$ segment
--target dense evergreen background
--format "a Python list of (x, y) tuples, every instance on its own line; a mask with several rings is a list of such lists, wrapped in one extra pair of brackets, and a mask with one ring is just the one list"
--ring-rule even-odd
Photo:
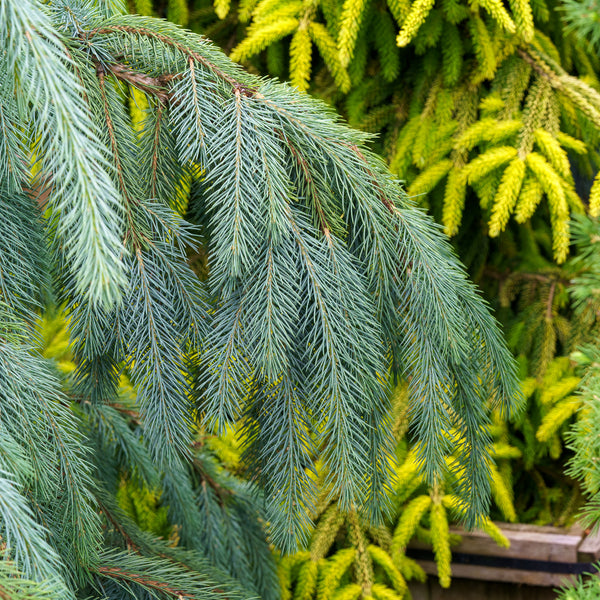
[[(415, 0), (227, 0), (107, 2), (0, 0), (0, 200), (2, 204), (0, 255), (2, 328), (0, 451), (0, 596), (10, 598), (292, 598), (299, 600), (396, 600), (407, 596), (407, 581), (426, 576), (405, 551), (414, 536), (432, 545), (442, 587), (451, 585), (451, 522), (479, 526), (501, 546), (507, 543), (492, 519), (524, 523), (592, 526), (600, 520), (598, 373), (600, 318), (600, 226), (600, 183), (594, 183), (600, 162), (599, 16), (594, 2)], [(524, 408), (515, 412), (514, 374), (500, 337), (432, 223), (412, 206), (377, 156), (381, 156), (412, 198), (440, 224), (501, 324), (506, 342), (517, 361)], [(208, 36), (250, 72), (247, 76), (207, 43), (164, 22), (124, 15), (159, 16)], [(364, 134), (345, 128), (309, 94), (323, 101)], [(568, 592), (570, 599), (597, 597), (592, 583)], [(306, 96), (255, 76), (287, 80)]]
[[(587, 213), (595, 218), (600, 213), (600, 185), (593, 183), (598, 170), (599, 82), (599, 8), (595, 2), (491, 2), (309, 1), (243, 0), (239, 2), (208, 1), (130, 4), (130, 11), (153, 11), (210, 36), (251, 70), (284, 79), (333, 105), (352, 125), (377, 136), (370, 143), (404, 182), (410, 195), (439, 221), (503, 324), (508, 342), (518, 360), (527, 409), (519, 418), (508, 423), (498, 418), (493, 428), (497, 465), (492, 471), (495, 519), (562, 526), (572, 523), (584, 501), (583, 491), (593, 497), (599, 490), (587, 468), (577, 467), (586, 440), (595, 435), (580, 382), (591, 360), (576, 349), (598, 338), (598, 292), (594, 289), (596, 241), (584, 218), (579, 219), (577, 242), (569, 247), (571, 217)], [(408, 461), (400, 470), (398, 515), (393, 539), (368, 538), (400, 561), (397, 552), (413, 534), (428, 541), (440, 519), (428, 515), (434, 493), (421, 494), (411, 472), (410, 445), (401, 426), (397, 426), (400, 455)], [(441, 582), (448, 583), (444, 552), (437, 550)], [(574, 450), (578, 451), (574, 467), (568, 468)], [(345, 569), (353, 562), (348, 552), (343, 562)], [(313, 553), (313, 561), (323, 558), (321, 549)], [(586, 457), (594, 456), (594, 448), (587, 448)]]

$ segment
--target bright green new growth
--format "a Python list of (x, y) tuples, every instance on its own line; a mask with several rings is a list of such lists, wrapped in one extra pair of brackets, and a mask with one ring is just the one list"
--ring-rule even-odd
[[(569, 217), (586, 210), (571, 171), (590, 177), (598, 171), (597, 132), (600, 124), (599, 61), (560, 20), (562, 4), (559, 0), (486, 0), (475, 3), (462, 0), (389, 0), (368, 3), (363, 0), (258, 0), (231, 8), (226, 18), (228, 35), (219, 38), (224, 45), (237, 38), (231, 57), (250, 62), (262, 73), (270, 73), (328, 100), (343, 112), (353, 126), (380, 134), (375, 146), (389, 162), (392, 172), (408, 184), (409, 195), (419, 195), (418, 202), (430, 208), (449, 236), (460, 236), (471, 222), (464, 218), (465, 206), (489, 224), (486, 233), (493, 239), (531, 219), (537, 209), (551, 225), (553, 236), (553, 258), (563, 264), (569, 252)], [(310, 31), (320, 30), (332, 40), (327, 45), (306, 41), (305, 61), (296, 60), (296, 37), (308, 21)], [(566, 11), (575, 27), (597, 11), (596, 1), (567, 0)], [(600, 180), (592, 192), (589, 209), (592, 216), (600, 215)], [(579, 28), (597, 44), (598, 34), (589, 34), (594, 24), (589, 20)], [(219, 23), (212, 23), (207, 31), (220, 36)], [(237, 18), (249, 27), (232, 28)], [(210, 0), (201, 0), (207, 15)]]
[[(393, 428), (398, 440), (394, 469), (395, 475), (391, 500), (392, 510), (383, 524), (374, 526), (352, 511), (346, 514), (339, 510), (337, 498), (327, 498), (327, 490), (323, 491), (313, 515), (314, 525), (308, 552), (299, 552), (279, 560), (278, 571), (284, 599), (299, 598), (327, 600), (349, 597), (385, 596), (403, 598), (407, 592), (407, 582), (416, 579), (424, 582), (426, 574), (415, 560), (406, 555), (406, 548), (414, 539), (431, 544), (435, 539), (438, 576), (444, 586), (450, 585), (451, 569), (451, 547), (460, 541), (460, 536), (448, 530), (452, 520), (460, 520), (464, 515), (460, 500), (450, 492), (453, 486), (450, 478), (431, 487), (419, 471), (418, 454), (415, 449), (409, 450), (404, 435), (408, 426), (405, 421), (409, 401), (406, 384), (402, 383), (393, 391)], [(515, 509), (499, 471), (491, 466), (493, 500), (507, 520), (514, 520)], [(494, 523), (484, 517), (478, 526), (501, 546), (508, 546), (508, 541)], [(494, 442), (493, 455), (495, 459), (519, 456), (519, 451), (505, 443)], [(455, 459), (450, 456), (445, 459), (450, 463)]]
[[(247, 75), (203, 38), (156, 19), (121, 15), (111, 4), (57, 0), (48, 5), (32, 0), (5, 0), (1, 5), (0, 262), (3, 326), (0, 348), (0, 487), (0, 533), (9, 557), (26, 578), (61, 587), (65, 599), (79, 591), (126, 599), (143, 592), (160, 597), (208, 598), (277, 593), (254, 498), (255, 487), (229, 476), (204, 447), (206, 436), (236, 424), (241, 432), (246, 469), (262, 489), (271, 542), (286, 552), (305, 542), (316, 497), (312, 465), (319, 458), (325, 474), (324, 485), (338, 498), (339, 508), (375, 522), (387, 512), (393, 447), (388, 379), (403, 377), (410, 381), (411, 409), (420, 466), (430, 483), (439, 480), (449, 468), (457, 475), (456, 495), (467, 524), (479, 522), (489, 500), (487, 410), (513, 411), (517, 395), (513, 365), (497, 327), (441, 233), (424, 214), (409, 204), (398, 182), (365, 146), (366, 136), (343, 126), (324, 105), (283, 85)], [(53, 291), (66, 308), (76, 372), (64, 381), (24, 338)], [(137, 530), (113, 500), (124, 476), (151, 490), (158, 488), (182, 547), (175, 549)], [(134, 88), (146, 104), (142, 128), (133, 126), (127, 104)], [(208, 277), (201, 281), (186, 260), (194, 250), (208, 261)], [(238, 579), (247, 589), (240, 592), (214, 565)], [(455, 461), (449, 467), (444, 458), (453, 445)], [(136, 392), (122, 390), (123, 373)], [(227, 545), (237, 535), (245, 544)]]

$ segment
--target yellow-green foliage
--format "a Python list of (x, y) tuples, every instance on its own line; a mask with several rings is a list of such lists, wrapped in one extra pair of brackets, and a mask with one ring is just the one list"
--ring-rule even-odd
[(600, 172), (596, 177), (593, 184), (590, 195), (589, 202), (589, 211), (591, 216), (596, 218), (600, 216)]
[(153, 8), (151, 0), (134, 0), (135, 13), (140, 15), (147, 16), (151, 16), (153, 13)]
[(513, 159), (517, 154), (517, 150), (511, 146), (500, 146), (491, 149), (473, 159), (465, 168), (465, 172), (467, 176), (468, 183), (473, 184), (492, 171), (502, 166)]
[(355, 511), (350, 511), (347, 516), (348, 534), (348, 538), (350, 542), (354, 547), (356, 551), (354, 565), (354, 570), (356, 579), (365, 590), (369, 590), (374, 582), (374, 573), (372, 560), (367, 550), (368, 542), (364, 526), (359, 517)]
[(512, 497), (512, 492), (506, 483), (498, 470), (494, 465), (490, 465), (491, 483), (491, 490), (496, 504), (502, 513), (505, 519), (510, 522), (517, 522), (517, 516)]
[(317, 600), (330, 600), (334, 592), (338, 588), (343, 577), (354, 562), (356, 553), (355, 549), (351, 547), (340, 550), (326, 561), (326, 565), (321, 571), (318, 586)]
[(556, 172), (541, 154), (534, 152), (527, 155), (527, 165), (535, 175), (548, 199), (553, 228), (553, 244), (554, 256), (559, 264), (566, 260), (569, 244), (569, 209), (562, 180), (557, 176)]
[(502, 533), (498, 526), (492, 521), (487, 517), (482, 520), (480, 525), (480, 529), (486, 533), (490, 538), (494, 540), (499, 547), (508, 548), (510, 547), (510, 543), (508, 539)]
[(410, 0), (387, 0), (387, 5), (398, 26), (401, 25), (406, 18), (410, 10), (411, 4)]
[(403, 21), (402, 27), (396, 39), (397, 45), (401, 47), (408, 45), (414, 37), (427, 18), (434, 4), (434, 0), (414, 0), (406, 17)]
[(349, 584), (341, 588), (336, 591), (331, 600), (358, 600), (362, 595), (362, 587), (357, 584)]
[[(254, 3), (254, 7), (250, 15), (255, 26), (259, 24), (268, 24), (273, 22), (284, 16), (294, 16), (299, 14), (303, 8), (303, 4), (302, 0), (293, 0), (290, 2), (283, 0), (260, 0)], [(248, 34), (252, 33), (250, 30)]]
[(455, 168), (450, 171), (446, 186), (442, 220), (444, 225), (444, 230), (447, 235), (451, 236), (457, 234), (462, 218), (466, 196), (467, 184), (467, 172)]
[(509, 33), (516, 33), (516, 28), (515, 23), (505, 8), (501, 0), (479, 0), (479, 5), (483, 8)]
[(532, 40), (534, 33), (534, 25), (533, 12), (530, 3), (526, 0), (510, 0), (509, 4), (513, 13), (517, 32), (523, 39), (523, 40), (528, 42)]
[(492, 454), (495, 460), (510, 459), (516, 459), (521, 457), (522, 455), (521, 451), (517, 448), (504, 443), (497, 443), (493, 445), (493, 450)]
[(431, 524), (431, 534), (433, 549), (437, 566), (440, 585), (446, 588), (450, 586), (451, 576), (451, 555), (449, 529), (448, 520), (445, 508), (440, 501), (435, 501), (432, 505), (430, 514)]
[(392, 555), (394, 558), (403, 553), (408, 543), (413, 536), (424, 514), (430, 507), (432, 502), (430, 495), (422, 495), (415, 498), (409, 503), (403, 509), (393, 535), (393, 540), (391, 548)]
[(454, 86), (459, 80), (463, 66), (464, 48), (459, 29), (454, 23), (445, 23), (441, 41), (441, 45), (443, 60), (442, 67), (445, 85), (450, 86)]
[(401, 506), (423, 481), (419, 475), (420, 471), (416, 450), (412, 449), (406, 456), (403, 462), (396, 468), (396, 481), (394, 491), (394, 498), (398, 512)]
[(557, 138), (544, 129), (537, 129), (534, 133), (535, 141), (544, 156), (559, 175), (571, 183), (572, 180), (571, 168), (567, 154), (562, 148)]
[[(491, 432), (497, 441), (492, 454), (496, 461), (496, 466), (489, 465), (492, 475), (492, 491), (496, 507), (501, 510), (501, 520), (510, 520), (516, 514), (521, 522), (562, 526), (573, 523), (583, 499), (578, 487), (571, 479), (563, 477), (564, 461), (563, 448), (574, 420), (577, 428), (580, 417), (576, 410), (581, 404), (581, 399), (574, 394), (581, 381), (569, 356), (559, 356), (554, 359), (552, 351), (543, 370), (523, 380), (522, 391), (527, 403), (522, 414), (509, 424), (495, 415)], [(560, 284), (552, 278), (545, 282), (542, 273), (536, 273), (537, 284), (547, 304), (542, 310), (541, 321), (559, 317), (553, 310), (547, 309), (555, 304), (545, 293), (549, 288), (556, 297), (561, 295)], [(532, 279), (525, 278), (525, 291), (534, 313), (540, 313), (540, 306), (536, 301), (531, 287)], [(521, 362), (523, 371), (533, 366), (522, 355)], [(532, 335), (539, 339), (543, 337), (534, 324)], [(482, 524), (481, 528), (494, 538), (494, 532)], [(571, 336), (563, 337), (563, 349)], [(530, 350), (522, 348), (528, 356)], [(493, 518), (499, 518), (496, 512)]]
[[(481, 0), (475, 3), (464, 0), (383, 0), (377, 3), (364, 0), (244, 0), (239, 7), (239, 19), (250, 24), (230, 56), (237, 60), (248, 60), (268, 48), (278, 48), (268, 55), (288, 56), (288, 69), (272, 59), (266, 62), (277, 66), (277, 73), (302, 89), (310, 89), (344, 111), (352, 124), (369, 132), (382, 133), (376, 145), (389, 160), (393, 171), (405, 182), (410, 193), (442, 220), (446, 234), (455, 235), (460, 231), (465, 203), (476, 195), (483, 221), (490, 223), (486, 233), (495, 238), (511, 227), (511, 217), (519, 224), (528, 223), (541, 203), (544, 208), (537, 213), (551, 222), (554, 260), (564, 263), (568, 250), (568, 219), (584, 207), (574, 187), (570, 161), (576, 156), (581, 172), (594, 173), (600, 165), (600, 153), (587, 149), (597, 147), (600, 122), (599, 61), (578, 47), (576, 40), (549, 22), (557, 0)], [(600, 188), (595, 185), (589, 202), (593, 214), (600, 213)], [(223, 14), (226, 1), (219, 0), (218, 9)], [(254, 64), (259, 70), (263, 64), (258, 58)], [(521, 163), (513, 162), (515, 151)]]
[(396, 593), (392, 590), (380, 584), (375, 583), (371, 589), (372, 597), (376, 600), (402, 600), (403, 596)]
[(302, 23), (295, 32), (292, 38), (290, 48), (290, 80), (292, 85), (296, 86), (299, 90), (304, 91), (308, 89), (311, 71), (311, 38), (309, 32), (305, 23)]
[(363, 17), (367, 4), (367, 0), (344, 0), (339, 22), (338, 41), (338, 45), (341, 65), (345, 68), (348, 66), (354, 54), (354, 50)]
[(445, 177), (453, 166), (452, 160), (447, 159), (438, 162), (420, 173), (418, 177), (414, 180), (408, 189), (409, 196), (416, 196), (422, 194), (426, 194), (434, 188), (441, 179)]
[(386, 575), (390, 582), (394, 590), (398, 593), (400, 597), (404, 596), (408, 589), (406, 581), (392, 559), (389, 554), (380, 547), (370, 544), (367, 549), (371, 559), (385, 571)]
[[(395, 470), (397, 478), (393, 499), (394, 513), (389, 524), (376, 527), (367, 525), (357, 512), (341, 513), (335, 500), (327, 500), (325, 495), (317, 508), (316, 523), (310, 542), (310, 551), (297, 553), (290, 559), (280, 560), (280, 581), (283, 587), (283, 599), (302, 598), (309, 600), (335, 600), (339, 598), (406, 598), (408, 594), (407, 582), (415, 579), (423, 582), (426, 576), (422, 568), (404, 553), (408, 544), (415, 537), (432, 545), (438, 565), (440, 580), (445, 586), (449, 583), (451, 554), (449, 548), (460, 540), (460, 536), (450, 533), (448, 508), (453, 518), (462, 519), (464, 508), (456, 497), (443, 494), (442, 483), (431, 491), (419, 469), (417, 448), (406, 451), (405, 442), (401, 440), (397, 449), (398, 463)], [(393, 419), (405, 423), (409, 399), (404, 385), (397, 388), (393, 400)], [(492, 492), (495, 503), (510, 516), (510, 499), (503, 503), (502, 495), (511, 495), (504, 489), (498, 492), (501, 485), (492, 481)], [(497, 457), (520, 457), (520, 451), (506, 443), (497, 442), (494, 446)], [(483, 521), (482, 529), (500, 545), (506, 545), (507, 541), (492, 522)], [(396, 429), (400, 437), (404, 434), (405, 428)], [(494, 478), (500, 477), (492, 467), (491, 472)], [(449, 464), (455, 459), (448, 457)]]
[(120, 506), (143, 530), (151, 532), (159, 536), (168, 537), (171, 531), (168, 521), (167, 507), (160, 505), (160, 497), (156, 492), (149, 490), (138, 482), (123, 478), (116, 496)]
[(502, 174), (502, 169), (497, 169), (485, 175), (478, 180), (472, 183), (472, 187), (478, 198), (480, 207), (484, 210), (488, 210), (495, 200), (500, 183)]
[(309, 557), (299, 568), (295, 590), (293, 596), (294, 600), (311, 600), (317, 588), (318, 568), (318, 562)]
[(345, 517), (338, 509), (336, 504), (332, 503), (324, 512), (312, 536), (310, 548), (312, 557), (321, 558), (325, 557), (333, 543), (337, 535), (339, 530), (345, 522)]
[(279, 558), (277, 565), (277, 573), (279, 581), (281, 593), (281, 600), (291, 600), (292, 596), (291, 592), (292, 580), (292, 570), (297, 560), (297, 555), (289, 555)]
[[(564, 356), (554, 362), (561, 366), (556, 369), (550, 368), (547, 373), (543, 386), (540, 391), (539, 398), (540, 403), (545, 407), (550, 407), (570, 396), (577, 389), (581, 382), (581, 378), (576, 376), (569, 375), (570, 370)], [(555, 377), (561, 378), (555, 381)]]
[(222, 465), (230, 472), (235, 473), (240, 472), (240, 455), (239, 442), (234, 431), (227, 427), (220, 436), (212, 435), (206, 435), (203, 439), (204, 446), (214, 454)]
[(525, 178), (524, 182), (521, 188), (515, 212), (515, 220), (519, 223), (524, 223), (531, 218), (542, 199), (543, 195), (543, 189), (540, 183), (533, 174), (527, 174)]
[(522, 121), (513, 119), (500, 121), (493, 118), (484, 118), (475, 123), (456, 139), (454, 146), (457, 151), (470, 151), (476, 146), (485, 142), (489, 142), (498, 143), (512, 137), (518, 133), (522, 127)]
[[(516, 353), (527, 359), (529, 371), (541, 380), (560, 348), (572, 343), (576, 331), (569, 320), (561, 313), (568, 301), (567, 288), (568, 281), (558, 267), (551, 265), (533, 273), (527, 268), (510, 273), (499, 287), (498, 295), (501, 305), (506, 306), (518, 299), (520, 307), (519, 319), (508, 330), (509, 343)], [(530, 245), (528, 240), (531, 230), (526, 229), (527, 235), (523, 238)], [(548, 238), (546, 244), (551, 243)]]
[(231, 0), (214, 0), (214, 6), (215, 12), (219, 19), (224, 19), (228, 15), (230, 8)]
[(132, 87), (129, 105), (132, 122), (136, 131), (138, 134), (142, 132), (144, 127), (145, 112), (148, 108), (148, 101), (146, 95), (135, 88)]
[(189, 15), (187, 0), (167, 0), (167, 18), (171, 21), (179, 24), (185, 27), (188, 25)]
[(422, 567), (414, 560), (404, 555), (402, 555), (394, 559), (394, 565), (395, 563), (405, 579), (406, 580), (416, 580), (424, 583), (428, 577)]
[(374, 26), (378, 34), (374, 37), (374, 44), (377, 50), (381, 66), (381, 72), (384, 79), (389, 82), (393, 81), (398, 77), (400, 70), (400, 65), (399, 50), (395, 43), (396, 28), (391, 16), (386, 11), (376, 11), (373, 16), (375, 22)]
[(511, 161), (509, 165), (505, 170), (496, 195), (496, 201), (492, 208), (492, 212), (489, 223), (489, 234), (492, 238), (498, 236), (505, 228), (517, 202), (525, 174), (526, 169), (525, 162), (517, 157)]
[(70, 348), (70, 340), (64, 316), (61, 312), (57, 311), (54, 313), (47, 312), (40, 320), (38, 329), (41, 335), (42, 351), (44, 357), (55, 360), (60, 363), (64, 363), (72, 360)]
[(319, 51), (336, 84), (342, 92), (349, 92), (351, 85), (350, 78), (346, 69), (342, 67), (337, 50), (336, 43), (324, 25), (320, 23), (312, 21), (309, 25), (309, 31), (311, 38)]
[(536, 433), (537, 439), (541, 442), (551, 442), (552, 438), (556, 435), (559, 430), (577, 411), (581, 404), (580, 398), (573, 396), (569, 396), (551, 408), (544, 417)]
[(548, 365), (544, 372), (543, 377), (525, 379), (523, 386), (524, 395), (529, 401), (527, 413), (523, 415), (519, 428), (532, 427), (533, 436), (526, 436), (526, 443), (524, 451), (527, 466), (532, 467), (536, 457), (548, 452), (554, 456), (561, 451), (562, 443), (562, 437), (566, 432), (564, 426), (575, 413), (580, 403), (579, 398), (572, 395), (580, 384), (581, 378), (574, 375), (574, 371), (568, 357), (563, 356), (553, 359)]
[(573, 371), (567, 357), (561, 357), (554, 360), (548, 368), (535, 396), (541, 411), (541, 421), (536, 432), (537, 441), (547, 444), (551, 449), (552, 446), (560, 448), (560, 430), (563, 426), (576, 412), (581, 403), (578, 397), (572, 395), (581, 382), (581, 378), (573, 375)]
[(558, 132), (556, 136), (561, 146), (569, 150), (572, 150), (574, 153), (583, 155), (587, 153), (587, 148), (586, 144), (582, 141), (575, 138), (567, 134), (562, 132)]
[(243, 42), (238, 45), (231, 54), (232, 59), (239, 61), (243, 61), (265, 49), (277, 41), (296, 31), (299, 23), (298, 18), (294, 17), (282, 17), (281, 18), (264, 24), (260, 27), (250, 28), (248, 37), (245, 38)]
[(476, 14), (470, 19), (468, 23), (473, 45), (474, 52), (479, 65), (478, 69), (473, 76), (473, 83), (478, 83), (484, 80), (493, 78), (497, 67), (498, 63), (490, 33), (483, 20)]

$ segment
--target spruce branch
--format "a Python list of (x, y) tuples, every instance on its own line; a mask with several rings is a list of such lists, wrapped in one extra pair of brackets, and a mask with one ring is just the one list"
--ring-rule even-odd
[[(1, 426), (7, 429), (0, 457), (12, 471), (23, 471), (23, 499), (34, 517), (47, 525), (49, 542), (64, 562), (66, 584), (72, 593), (83, 593), (89, 572), (109, 596), (147, 595), (210, 599), (229, 594), (219, 583), (225, 570), (253, 593), (273, 598), (275, 573), (266, 538), (288, 553), (307, 540), (317, 496), (315, 473), (320, 464), (323, 484), (355, 524), (365, 589), (373, 589), (372, 561), (360, 519), (380, 523), (389, 511), (394, 447), (389, 377), (408, 379), (420, 467), (433, 482), (452, 469), (468, 524), (479, 520), (489, 497), (487, 423), (490, 404), (512, 408), (518, 402), (514, 369), (496, 326), (440, 231), (408, 201), (399, 183), (366, 147), (370, 137), (346, 127), (322, 104), (283, 85), (246, 74), (204, 39), (157, 19), (107, 13), (119, 7), (57, 0), (47, 9), (28, 0), (49, 32), (36, 41), (54, 57), (47, 68), (60, 81), (74, 82), (63, 108), (47, 73), (39, 86), (33, 80), (34, 70), (9, 88), (13, 104), (28, 107), (23, 116), (8, 101), (0, 123), (0, 172), (12, 172), (28, 143), (47, 167), (40, 176), (50, 187), (44, 227), (52, 251), (47, 261), (56, 275), (56, 290), (68, 321), (74, 376), (56, 377), (48, 364), (30, 352), (12, 320), (34, 322), (30, 309), (41, 303), (42, 276), (29, 278), (9, 255), (13, 243), (39, 271), (32, 249), (45, 241), (28, 217), (40, 208), (27, 204), (14, 180), (0, 187), (0, 204), (9, 203), (23, 233), (0, 241), (0, 293), (11, 317), (0, 352)], [(91, 224), (74, 193), (96, 193), (114, 209), (116, 217), (92, 222), (120, 273), (119, 301), (84, 290), (62, 230), (63, 209), (73, 210), (70, 233)], [(227, 431), (231, 425), (239, 430), (248, 482), (232, 476), (219, 464), (215, 450), (194, 445), (200, 434)], [(155, 508), (163, 523), (150, 525), (161, 531), (174, 525), (181, 546), (203, 552), (206, 562), (180, 553), (141, 534), (118, 511), (116, 496), (145, 522)], [(88, 180), (59, 189), (61, 169), (85, 169), (70, 153), (82, 151), (86, 160), (97, 151), (98, 189)], [(67, 121), (69, 106), (83, 125), (38, 139), (14, 133)], [(209, 265), (201, 281), (188, 264), (188, 252), (201, 252)], [(14, 39), (0, 26), (8, 50), (0, 60), (16, 65)], [(363, 40), (347, 31), (345, 52), (362, 52)], [(401, 578), (383, 555), (376, 557), (401, 589)], [(312, 559), (304, 569), (315, 587), (320, 566)], [(540, 171), (565, 163), (539, 155)], [(544, 151), (558, 158), (554, 143), (538, 134)], [(433, 97), (443, 93), (440, 77), (426, 109), (433, 113)], [(77, 268), (87, 262), (79, 239)], [(83, 130), (93, 149), (80, 149)], [(450, 446), (457, 446), (453, 463), (445, 459)], [(71, 204), (52, 207), (62, 193)]]
[[(50, 221), (64, 244), (80, 290), (85, 292), (93, 302), (111, 304), (119, 299), (124, 281), (117, 231), (121, 222), (120, 199), (110, 179), (110, 170), (105, 151), (98, 142), (97, 130), (91, 122), (89, 109), (79, 95), (81, 88), (73, 72), (74, 65), (62, 40), (54, 29), (46, 8), (33, 1), (19, 3), (11, 0), (3, 3), (0, 9), (0, 40), (9, 51), (3, 61), (5, 70), (16, 75), (8, 82), (14, 94), (31, 105), (25, 110), (21, 99), (21, 108), (27, 129), (35, 143), (34, 147), (40, 161), (40, 176), (52, 182), (52, 191), (47, 198), (52, 214)], [(60, 71), (61, 77), (53, 76)]]
[[(140, 20), (140, 25), (131, 26), (118, 24), (101, 27), (88, 31), (82, 41), (87, 44), (91, 43), (96, 35), (105, 35), (122, 32), (128, 34), (145, 36), (149, 38), (154, 39), (168, 46), (172, 46), (198, 63), (206, 67), (221, 79), (229, 83), (234, 90), (238, 90), (248, 96), (252, 95), (256, 92), (252, 88), (238, 81), (204, 56), (193, 50), (177, 39), (174, 39), (155, 30), (143, 26), (145, 20)], [(179, 31), (173, 27), (172, 32)]]
[(164, 593), (178, 600), (181, 599), (196, 600), (198, 596), (189, 594), (184, 590), (175, 588), (167, 582), (154, 579), (151, 577), (138, 573), (131, 572), (115, 566), (99, 566), (96, 571), (102, 575), (124, 581), (136, 583), (149, 590)]

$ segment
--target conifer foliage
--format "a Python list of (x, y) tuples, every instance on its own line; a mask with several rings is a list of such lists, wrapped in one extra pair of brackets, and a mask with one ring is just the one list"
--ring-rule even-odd
[[(3, 0), (0, 5), (0, 256), (2, 328), (0, 344), (0, 530), (5, 556), (0, 590), (21, 599), (38, 595), (73, 599), (79, 592), (99, 598), (197, 598), (278, 596), (265, 539), (286, 552), (305, 542), (316, 497), (313, 465), (318, 459), (326, 488), (338, 497), (338, 508), (375, 523), (386, 513), (394, 443), (390, 424), (388, 378), (408, 378), (419, 467), (432, 484), (453, 469), (457, 482), (454, 491), (468, 524), (477, 522), (488, 503), (489, 440), (485, 432), (489, 407), (512, 411), (517, 398), (514, 369), (496, 326), (437, 227), (408, 201), (398, 182), (365, 146), (365, 135), (343, 126), (325, 106), (288, 87), (246, 74), (203, 38), (156, 19), (127, 15), (119, 2)], [(115, 495), (124, 476), (130, 484), (158, 492), (176, 537), (169, 544), (140, 531), (121, 509)], [(67, 375), (40, 355), (36, 316), (54, 301), (65, 307), (75, 370)], [(206, 445), (206, 437), (224, 432), (232, 424), (241, 432), (245, 466), (254, 483), (247, 484), (227, 474)], [(128, 107), (134, 89), (146, 108), (140, 128), (133, 124)], [(198, 277), (186, 260), (193, 251), (208, 264), (208, 276)], [(444, 459), (452, 446), (455, 459), (449, 467)], [(22, 585), (5, 579), (4, 574), (21, 576)]]
[[(566, 31), (560, 19), (560, 3), (556, 0), (525, 0), (464, 2), (457, 0), (385, 0), (369, 2), (362, 0), (242, 0), (231, 8), (221, 24), (212, 23), (201, 10), (197, 22), (227, 41), (238, 32), (231, 26), (236, 20), (247, 25), (231, 53), (233, 59), (251, 62), (259, 69), (289, 80), (301, 89), (308, 89), (336, 104), (355, 127), (382, 134), (379, 146), (397, 177), (407, 181), (409, 194), (431, 208), (449, 236), (459, 233), (466, 206), (480, 213), (490, 237), (498, 237), (512, 220), (526, 224), (538, 209), (552, 225), (554, 260), (564, 263), (569, 247), (569, 216), (585, 209), (575, 187), (571, 162), (590, 177), (598, 170), (597, 133), (600, 124), (599, 61), (572, 32)], [(590, 212), (596, 216), (600, 210), (600, 183), (590, 199)]]
[[(600, 522), (600, 471), (598, 467), (598, 458), (600, 454), (600, 446), (598, 442), (600, 430), (600, 409), (598, 401), (598, 395), (600, 391), (600, 347), (596, 339), (580, 348), (572, 357), (581, 365), (585, 373), (578, 391), (578, 399), (581, 405), (579, 409), (579, 419), (568, 435), (570, 448), (574, 453), (571, 459), (568, 474), (577, 478), (581, 483), (587, 502), (580, 516), (584, 525), (597, 532)], [(575, 279), (572, 294), (577, 305), (581, 310), (592, 298), (598, 300), (598, 285), (600, 281), (600, 265), (598, 248), (600, 228), (598, 221), (580, 219), (575, 225), (574, 238), (581, 249), (580, 262), (586, 272)], [(563, 590), (559, 597), (562, 600), (584, 600), (597, 597), (599, 592), (597, 577), (591, 577), (585, 581), (580, 579)]]
[[(450, 531), (451, 520), (460, 521), (463, 511), (460, 500), (451, 493), (453, 482), (438, 480), (434, 486), (429, 485), (419, 468), (416, 448), (410, 449), (405, 436), (408, 425), (405, 418), (408, 407), (406, 384), (399, 384), (394, 391), (393, 398), (394, 431), (397, 437), (395, 478), (391, 497), (392, 511), (384, 524), (374, 526), (354, 511), (344, 514), (340, 509), (336, 498), (330, 498), (327, 489), (323, 490), (313, 516), (315, 525), (307, 551), (301, 551), (280, 560), (278, 566), (283, 598), (301, 598), (305, 600), (325, 600), (333, 598), (354, 598), (395, 599), (409, 597), (407, 582), (414, 580), (425, 581), (426, 574), (407, 549), (408, 543), (415, 539), (433, 546), (440, 585), (448, 587), (451, 581), (451, 547), (460, 541), (460, 536)], [(514, 507), (506, 489), (498, 493), (504, 484), (495, 467), (491, 466), (492, 494), (495, 503), (503, 510), (509, 508), (504, 518), (514, 520)], [(509, 543), (494, 523), (486, 517), (479, 522), (479, 527), (500, 545), (505, 546)], [(494, 459), (505, 458), (517, 450), (504, 444), (493, 443)], [(446, 460), (450, 464), (454, 457), (448, 456)]]

